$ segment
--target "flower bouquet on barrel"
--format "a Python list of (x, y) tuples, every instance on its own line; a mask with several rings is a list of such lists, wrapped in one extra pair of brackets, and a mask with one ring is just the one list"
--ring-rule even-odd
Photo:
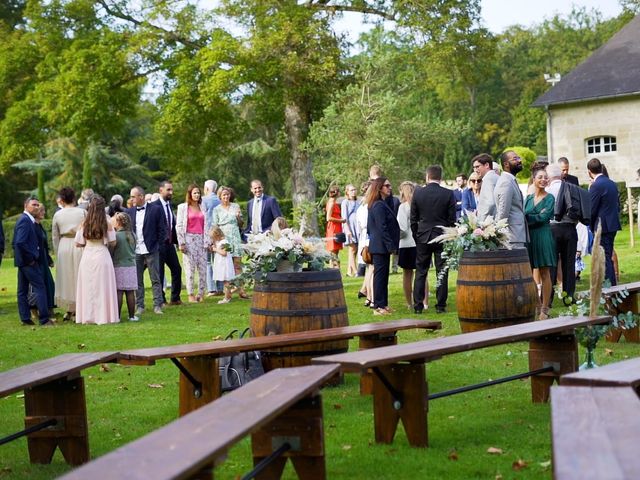
[(330, 254), (326, 249), (323, 239), (304, 237), (299, 233), (290, 228), (284, 228), (257, 234), (249, 234), (243, 248), (247, 258), (243, 265), (243, 273), (239, 276), (245, 283), (251, 283), (257, 279), (260, 283), (265, 280), (269, 272), (280, 271), (286, 271), (293, 272), (300, 271), (304, 268), (311, 271), (322, 271), (330, 259)]
[(443, 243), (443, 249), (442, 256), (445, 260), (445, 268), (438, 274), (437, 285), (441, 282), (448, 270), (457, 270), (462, 256), (465, 251), (473, 252), (488, 251), (494, 251), (500, 249), (510, 249), (508, 224), (506, 219), (497, 220), (490, 216), (480, 222), (476, 215), (471, 212), (466, 216), (462, 216), (454, 227), (442, 227), (443, 233), (428, 243)]

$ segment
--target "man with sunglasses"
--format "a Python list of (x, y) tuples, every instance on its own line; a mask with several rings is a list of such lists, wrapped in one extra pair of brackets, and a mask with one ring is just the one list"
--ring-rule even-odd
[(484, 220), (486, 217), (491, 216), (495, 217), (496, 207), (494, 197), (494, 189), (499, 177), (499, 176), (493, 169), (493, 159), (488, 153), (482, 153), (472, 158), (472, 164), (474, 172), (482, 182), (482, 186), (480, 191), (480, 195), (477, 204), (477, 216), (480, 221)]

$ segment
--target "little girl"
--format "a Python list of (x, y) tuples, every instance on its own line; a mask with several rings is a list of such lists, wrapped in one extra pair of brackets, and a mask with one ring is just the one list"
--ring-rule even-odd
[(233, 259), (230, 253), (226, 248), (229, 244), (225, 238), (224, 234), (220, 227), (214, 226), (210, 231), (211, 244), (210, 249), (214, 253), (213, 270), (213, 281), (224, 281), (224, 291), (225, 295), (223, 299), (217, 302), (220, 304), (225, 304), (231, 302), (231, 290), (229, 285), (229, 281), (235, 278), (235, 273)]
[(128, 312), (130, 321), (138, 321), (139, 319), (135, 314), (135, 293), (138, 287), (137, 282), (137, 274), (135, 256), (135, 239), (132, 232), (131, 221), (129, 215), (125, 213), (116, 213), (113, 218), (114, 229), (116, 230), (116, 245), (112, 253), (115, 273), (118, 304), (118, 312), (121, 311), (123, 296), (123, 292), (126, 296)]

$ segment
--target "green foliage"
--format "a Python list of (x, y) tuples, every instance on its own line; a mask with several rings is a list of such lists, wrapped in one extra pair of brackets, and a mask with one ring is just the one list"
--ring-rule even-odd
[[(535, 152), (527, 147), (519, 146), (505, 148), (502, 153), (509, 151), (513, 151), (521, 158), (523, 166), (523, 170), (515, 176), (521, 181), (527, 181), (531, 176), (531, 168), (537, 157)], [(498, 158), (498, 162), (500, 161)]]

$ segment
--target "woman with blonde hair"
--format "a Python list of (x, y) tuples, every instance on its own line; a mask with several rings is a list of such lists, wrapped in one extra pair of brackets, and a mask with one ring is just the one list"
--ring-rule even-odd
[[(190, 184), (187, 190), (185, 203), (178, 205), (176, 220), (176, 232), (179, 248), (183, 253), (183, 259), (185, 270), (187, 291), (190, 303), (200, 302), (203, 300), (206, 287), (206, 262), (210, 241), (209, 236), (204, 232), (205, 212), (202, 204), (201, 189), (195, 184)], [(196, 269), (198, 273), (198, 292), (195, 296), (194, 283)]]
[(356, 277), (358, 268), (357, 261), (358, 247), (359, 231), (356, 212), (360, 204), (357, 198), (357, 190), (354, 185), (348, 184), (345, 188), (345, 194), (346, 198), (342, 201), (341, 208), (341, 217), (345, 220), (343, 228), (346, 238), (344, 245), (347, 246), (347, 255), (348, 259), (347, 276), (352, 277)]

